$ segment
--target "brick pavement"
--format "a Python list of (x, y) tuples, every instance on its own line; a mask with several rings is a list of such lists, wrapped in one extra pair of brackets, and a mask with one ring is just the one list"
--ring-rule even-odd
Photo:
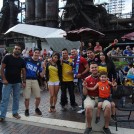
[[(60, 99), (60, 92), (59, 92), (56, 108), (56, 113), (50, 113), (48, 112), (49, 106), (49, 95), (48, 91), (42, 91), (41, 94), (41, 103), (39, 108), (41, 109), (43, 116), (43, 117), (52, 118), (66, 120), (81, 122), (84, 122), (85, 118), (84, 115), (80, 114), (77, 114), (76, 111), (72, 111), (71, 106), (70, 108), (70, 104), (69, 103), (67, 107), (68, 109), (68, 110), (63, 112), (62, 110), (61, 112)], [(32, 96), (31, 100), (30, 101), (30, 115), (35, 115), (34, 97)], [(20, 108), (19, 113), (24, 114), (25, 108), (24, 104), (24, 100), (22, 96), (20, 98)], [(81, 100), (79, 95), (76, 91), (76, 102), (79, 104), (77, 105), (81, 105)], [(10, 103), (8, 109), (8, 111), (11, 111), (12, 107), (12, 103)], [(12, 98), (11, 97), (10, 102), (12, 102)], [(77, 109), (79, 109), (78, 107)]]
[(46, 128), (35, 126), (30, 125), (26, 124), (22, 124), (10, 122), (9, 121), (7, 122), (1, 123), (0, 126), (0, 134), (76, 134), (78, 133), (63, 131), (58, 130), (47, 128)]
[[(65, 131), (57, 130), (56, 129), (44, 128), (36, 126), (25, 124), (14, 123), (9, 121), (7, 122), (5, 122), (0, 125), (0, 134), (77, 134), (79, 133)], [(101, 132), (94, 132), (91, 134), (104, 134)]]
[[(66, 111), (61, 111), (60, 100), (60, 93), (59, 91), (58, 98), (56, 108), (56, 113), (50, 113), (48, 112), (49, 106), (49, 92), (45, 90), (46, 91), (41, 91), (41, 101), (40, 108), (43, 114), (43, 117), (50, 118), (66, 120), (80, 122), (85, 122), (85, 116), (83, 114), (79, 114), (75, 112), (77, 111), (72, 111), (69, 103), (67, 107), (69, 109)], [(35, 113), (34, 98), (32, 95), (30, 102), (30, 115), (35, 115)], [(22, 95), (21, 94), (20, 101), (20, 108), (19, 113), (24, 114), (25, 108), (24, 103), (24, 99)], [(124, 123), (119, 123), (119, 127), (129, 128), (133, 128), (134, 130), (134, 123), (126, 123), (122, 122)], [(81, 105), (81, 100), (80, 96), (78, 92), (75, 93), (76, 99), (76, 103), (77, 101), (78, 105)], [(12, 107), (12, 103), (11, 104), (10, 102), (8, 109), (8, 111), (11, 111)], [(110, 125), (115, 126), (115, 123), (111, 122)], [(131, 118), (134, 119), (134, 115), (133, 112)], [(124, 114), (124, 110), (123, 112), (120, 112), (122, 114)], [(12, 99), (11, 97), (10, 101), (12, 102)], [(120, 113), (119, 112), (118, 110), (117, 113)], [(76, 109), (79, 110), (79, 108)], [(127, 111), (126, 113), (128, 113)]]
[[(64, 112), (62, 111), (61, 110), (60, 103), (59, 105), (60, 101), (60, 93), (59, 91), (57, 106), (56, 108), (57, 112), (55, 113), (50, 113), (48, 112), (49, 106), (49, 96), (48, 98), (49, 94), (48, 91), (42, 91), (41, 94), (41, 98), (42, 98), (40, 106), (41, 111), (42, 109), (43, 117), (46, 118), (58, 119), (74, 121), (79, 122), (84, 122), (85, 118), (86, 117), (82, 114), (77, 114), (76, 111), (72, 111), (70, 106), (68, 103), (68, 110)], [(51, 131), (51, 134), (56, 133), (60, 134), (60, 133), (62, 134), (64, 131), (49, 129), (51, 128), (43, 128), (37, 127), (37, 131), (38, 129), (42, 129), (39, 131), (43, 131), (45, 134), (49, 134)], [(34, 107), (34, 97), (32, 97), (30, 101), (30, 114), (31, 116), (35, 116)], [(24, 100), (22, 96), (20, 98), (20, 108), (19, 113), (24, 114), (25, 109), (24, 104)], [(119, 126), (121, 127), (128, 128), (126, 127), (130, 128), (134, 128), (134, 124), (132, 123), (119, 123)], [(81, 104), (81, 100), (79, 95), (76, 91), (76, 101), (78, 104), (79, 105)], [(21, 125), (22, 124), (18, 125), (18, 128), (23, 130), (20, 131), (21, 134), (21, 131), (25, 130), (27, 127), (27, 124), (25, 127), (25, 124)], [(9, 112), (11, 112), (12, 105), (11, 107), (12, 98), (10, 98), (10, 103), (8, 109)], [(8, 123), (13, 125), (14, 126), (17, 124), (15, 123), (8, 122), (6, 123), (8, 126)], [(95, 132), (92, 134), (101, 134), (101, 132)], [(74, 134), (71, 132), (65, 132), (65, 134), (67, 133), (68, 134)], [(0, 132), (1, 130), (2, 129), (3, 131), (4, 126), (2, 124), (3, 128), (0, 127)], [(27, 128), (29, 128), (35, 127), (31, 125)], [(111, 122), (111, 125), (115, 126), (115, 124)], [(28, 133), (27, 130), (26, 130), (26, 134)], [(11, 130), (12, 132), (12, 128), (10, 128)], [(77, 110), (79, 109), (78, 107)], [(15, 131), (14, 133), (16, 134)], [(17, 129), (16, 131), (18, 131)], [(6, 132), (5, 134), (7, 134)], [(43, 134), (42, 132), (41, 134)], [(6, 128), (6, 125), (5, 126)], [(1, 134), (3, 133), (0, 133)]]

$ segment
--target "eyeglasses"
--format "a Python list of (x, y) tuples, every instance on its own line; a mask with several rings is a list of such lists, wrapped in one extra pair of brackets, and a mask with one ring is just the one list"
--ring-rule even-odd
[(14, 48), (15, 50), (19, 50), (20, 51), (22, 49), (18, 48)]

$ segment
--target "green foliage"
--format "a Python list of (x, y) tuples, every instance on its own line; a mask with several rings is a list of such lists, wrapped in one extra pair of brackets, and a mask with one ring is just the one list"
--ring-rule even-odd
[(114, 61), (114, 63), (117, 69), (118, 68), (122, 68), (127, 65), (129, 64), (125, 61)]
[(6, 47), (8, 52), (11, 53), (13, 52), (13, 48), (15, 47)]

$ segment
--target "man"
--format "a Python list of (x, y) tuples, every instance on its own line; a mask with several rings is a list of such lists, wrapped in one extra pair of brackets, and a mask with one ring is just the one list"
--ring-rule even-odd
[(87, 78), (89, 69), (88, 63), (86, 59), (79, 55), (78, 54), (77, 50), (75, 49), (77, 48), (73, 48), (71, 51), (71, 53), (73, 60), (73, 65), (74, 63), (73, 67), (74, 75), (74, 79), (77, 83), (78, 82), (79, 91), (82, 99), (82, 108), (79, 112), (78, 110), (78, 113), (82, 113), (84, 110), (83, 101), (85, 98), (85, 96), (83, 96), (83, 90), (82, 81), (86, 76)]
[(87, 60), (89, 65), (89, 67), (91, 62), (95, 62), (98, 63), (99, 62), (99, 58), (98, 55), (95, 55), (94, 50), (89, 48), (88, 50), (87, 48)]
[(68, 51), (65, 47), (62, 51), (62, 60), (61, 58), (62, 66), (62, 75), (61, 90), (61, 102), (62, 110), (65, 110), (65, 106), (67, 103), (67, 95), (66, 90), (68, 89), (69, 94), (70, 98), (70, 102), (72, 107), (72, 110), (75, 110), (75, 105), (76, 105), (75, 101), (74, 88), (74, 84), (73, 79), (74, 81), (73, 74), (73, 67), (72, 60), (73, 59), (69, 58), (68, 53)]
[[(13, 117), (17, 118), (15, 119), (19, 119), (21, 118), (19, 114), (18, 115), (19, 103), (19, 99), (21, 87), (21, 82), (22, 84), (22, 86), (25, 87), (26, 80), (25, 69), (25, 64), (24, 60), (20, 57), (21, 51), (21, 46), (18, 44), (16, 44), (13, 50), (13, 54), (7, 55), (4, 58), (2, 62), (1, 71), (1, 75), (3, 84), (2, 93), (2, 99), (0, 109), (0, 122), (3, 122), (6, 116), (8, 104), (11, 92), (13, 92), (13, 102), (12, 111)], [(21, 81), (21, 71), (22, 73), (22, 77), (23, 79)]]
[[(87, 77), (83, 83), (83, 94), (88, 96), (86, 98), (84, 101), (85, 113), (87, 123), (87, 127), (84, 133), (85, 134), (89, 134), (92, 132), (91, 121), (92, 123), (93, 108), (97, 105), (98, 99), (98, 89), (91, 91), (86, 89), (86, 86), (90, 87), (94, 87), (99, 80), (98, 73), (98, 67), (97, 63), (93, 62), (90, 65), (90, 69), (91, 75)], [(111, 114), (111, 106), (110, 102), (106, 101), (104, 101), (102, 107), (104, 110), (104, 114), (105, 124), (103, 128), (104, 133), (107, 134), (111, 134), (110, 129), (108, 128), (110, 120)]]
[(123, 52), (123, 55), (127, 57), (125, 58), (128, 63), (133, 63), (133, 58), (126, 58), (132, 56), (133, 52), (132, 54), (132, 50), (130, 46), (126, 46), (126, 48)]
[(123, 52), (123, 55), (126, 56), (132, 56), (132, 51), (130, 46), (126, 46), (126, 48)]
[(39, 115), (42, 115), (42, 113), (38, 107), (39, 107), (40, 101), (40, 89), (37, 79), (37, 74), (39, 73), (40, 76), (43, 77), (45, 73), (45, 70), (42, 71), (41, 64), (39, 60), (40, 52), (41, 51), (37, 48), (35, 48), (33, 54), (33, 56), (25, 59), (26, 65), (26, 86), (24, 90), (25, 104), (26, 109), (25, 112), (25, 116), (29, 116), (29, 102), (31, 94), (31, 90), (34, 95), (36, 100), (35, 101), (35, 113)]

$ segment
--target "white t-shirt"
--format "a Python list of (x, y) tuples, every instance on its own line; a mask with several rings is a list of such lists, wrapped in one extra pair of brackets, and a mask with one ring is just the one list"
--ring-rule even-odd
[(23, 57), (29, 57), (29, 51), (25, 49), (22, 51)]

